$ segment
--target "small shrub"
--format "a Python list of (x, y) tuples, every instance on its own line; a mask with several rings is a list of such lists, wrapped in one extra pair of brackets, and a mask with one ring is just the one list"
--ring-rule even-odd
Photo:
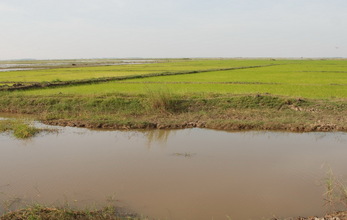
[(179, 110), (178, 106), (179, 102), (178, 100), (174, 98), (173, 94), (168, 90), (158, 90), (154, 91), (152, 90), (148, 90), (147, 95), (147, 101), (146, 106), (151, 110), (153, 110), (161, 112), (176, 112)]

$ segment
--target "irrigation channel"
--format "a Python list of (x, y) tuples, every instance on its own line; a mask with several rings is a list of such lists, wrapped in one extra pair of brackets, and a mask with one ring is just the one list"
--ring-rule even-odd
[[(347, 173), (347, 133), (291, 133), (269, 132), (231, 132), (201, 129), (134, 131), (104, 131), (65, 127), (55, 127), (57, 132), (42, 134), (28, 140), (18, 140), (5, 133), (0, 134), (0, 196), (3, 212), (5, 208), (17, 208), (34, 202), (59, 205), (67, 204), (81, 208), (95, 208), (109, 204), (131, 208), (136, 212), (153, 218), (168, 219), (225, 219), (227, 215), (232, 219), (265, 219), (273, 217), (309, 216), (322, 215), (327, 211), (323, 201), (324, 185), (323, 180), (329, 166), (339, 176), (345, 178)], [(38, 126), (47, 127), (38, 123)]]

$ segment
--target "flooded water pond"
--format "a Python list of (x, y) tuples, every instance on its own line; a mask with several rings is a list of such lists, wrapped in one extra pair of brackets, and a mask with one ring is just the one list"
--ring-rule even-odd
[(31, 70), (35, 70), (44, 69), (42, 68), (12, 68), (10, 69), (0, 69), (0, 72), (5, 72), (18, 71)]
[(162, 219), (225, 219), (229, 216), (233, 219), (259, 219), (275, 217), (307, 216), (324, 214), (326, 210), (323, 199), (324, 188), (322, 181), (329, 165), (338, 176), (346, 177), (347, 171), (347, 135), (343, 133), (311, 133), (245, 132), (232, 133), (221, 131), (200, 129), (140, 131), (97, 131), (75, 128), (59, 128), (59, 132), (40, 135), (29, 140), (17, 140), (6, 134), (0, 134), (0, 198), (4, 205), (10, 206), (22, 205), (33, 201), (48, 204), (59, 204), (68, 203), (75, 206), (84, 207), (102, 206), (110, 202), (128, 207), (141, 214)]
[(52, 68), (78, 66), (109, 66), (124, 65), (147, 64), (161, 62), (157, 60), (135, 59), (119, 59), (109, 60), (79, 60), (75, 62), (74, 60), (70, 60), (49, 62), (48, 60), (44, 61), (32, 61), (28, 63), (14, 63), (11, 60), (10, 63), (6, 63), (6, 61), (0, 61), (0, 72), (22, 71), (27, 70), (39, 70)]

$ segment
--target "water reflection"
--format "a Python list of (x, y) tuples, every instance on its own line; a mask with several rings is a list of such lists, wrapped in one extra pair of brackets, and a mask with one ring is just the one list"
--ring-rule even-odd
[(311, 132), (307, 133), (291, 132), (281, 132), (261, 131), (250, 131), (252, 132), (246, 131), (239, 132), (231, 131), (218, 131), (221, 132), (225, 132), (233, 134), (234, 133), (245, 136), (250, 137), (256, 137), (258, 136), (267, 137), (269, 140), (275, 138), (281, 138), (285, 137), (300, 136), (300, 135), (312, 137), (312, 140), (319, 141), (324, 140), (335, 141), (339, 143), (347, 143), (347, 133), (345, 132)]
[[(169, 137), (170, 136), (174, 136), (176, 132), (175, 130), (150, 130), (146, 131), (142, 131), (142, 133), (147, 139), (147, 146), (149, 150), (153, 144), (156, 143), (160, 145), (161, 147), (165, 147)], [(173, 138), (175, 137), (171, 137)]]

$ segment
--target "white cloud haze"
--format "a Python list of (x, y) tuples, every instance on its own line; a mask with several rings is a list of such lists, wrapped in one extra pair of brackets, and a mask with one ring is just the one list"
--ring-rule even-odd
[(25, 58), (48, 59), (79, 58), (124, 57), (347, 57), (347, 0), (217, 0), (213, 1), (199, 0), (64, 0), (57, 1), (49, 0), (0, 0), (0, 59), (16, 59)]

